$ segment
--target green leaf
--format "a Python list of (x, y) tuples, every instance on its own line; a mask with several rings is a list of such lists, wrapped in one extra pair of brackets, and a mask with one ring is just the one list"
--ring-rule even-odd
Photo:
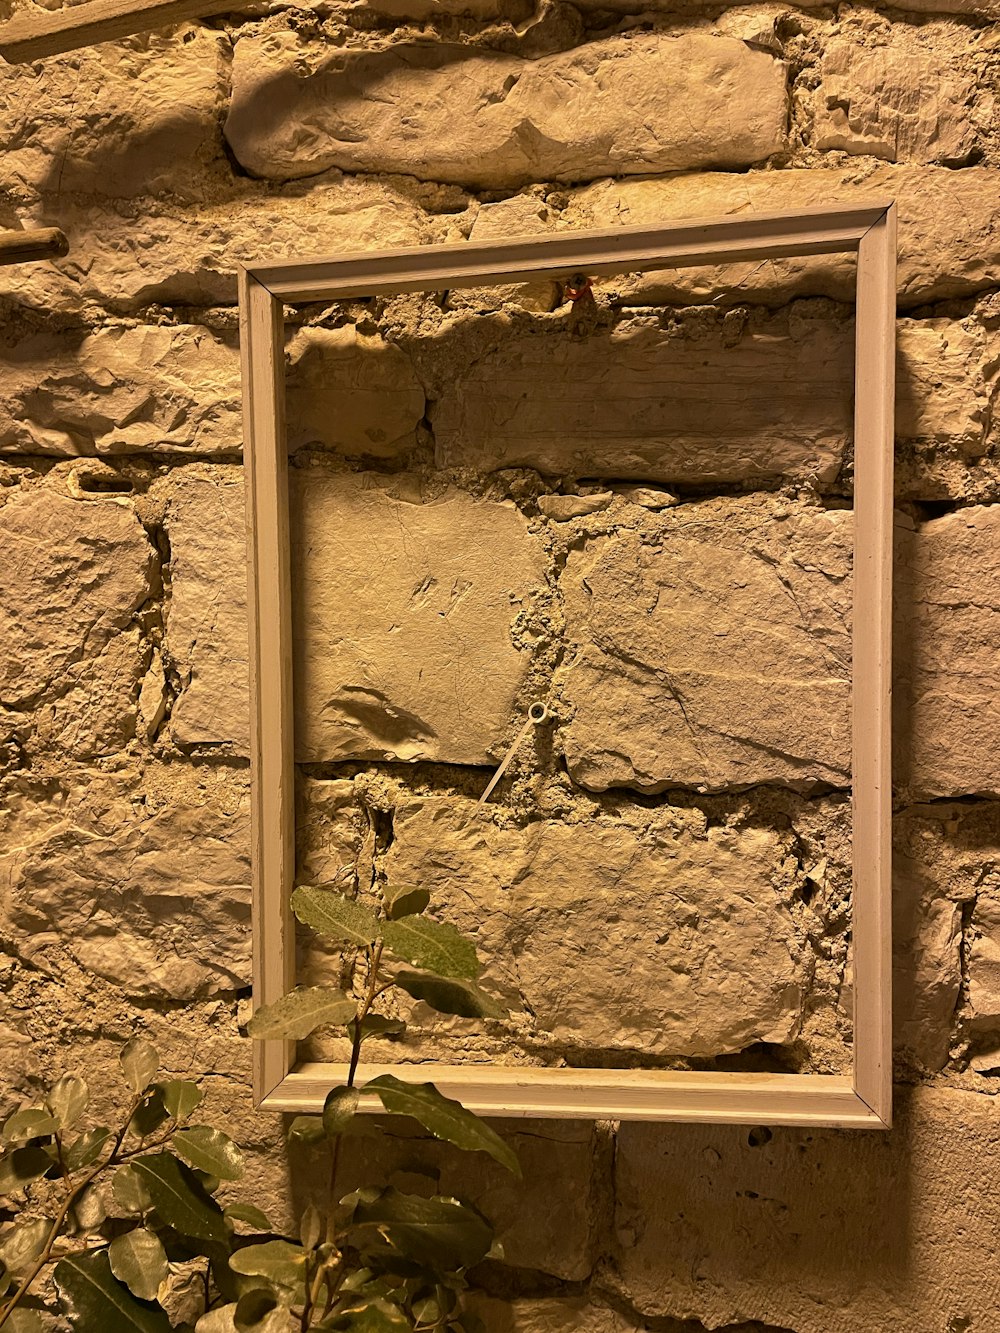
[(338, 893), (309, 886), (301, 886), (294, 890), (291, 899), (292, 909), (298, 919), (332, 940), (363, 946), (370, 945), (380, 938), (380, 923), (371, 911), (356, 901)]
[(243, 1156), (240, 1150), (226, 1134), (219, 1130), (208, 1126), (194, 1126), (178, 1131), (173, 1137), (171, 1144), (173, 1150), (192, 1166), (221, 1180), (236, 1180), (242, 1178), (244, 1167)]
[(8, 1270), (14, 1273), (18, 1273), (32, 1265), (44, 1251), (48, 1236), (52, 1226), (52, 1220), (48, 1218), (38, 1218), (19, 1223), (5, 1233), (0, 1241), (0, 1259)]
[(140, 1215), (152, 1209), (153, 1203), (149, 1193), (133, 1164), (129, 1163), (118, 1167), (112, 1179), (112, 1191), (114, 1199), (121, 1209), (129, 1214)]
[(422, 1000), (439, 1012), (470, 1018), (485, 1018), (498, 1019), (506, 1017), (506, 1011), (477, 986), (469, 982), (442, 978), (429, 973), (403, 970), (396, 974), (395, 982), (415, 999)]
[(492, 1228), (476, 1213), (455, 1199), (438, 1197), (428, 1199), (421, 1196), (404, 1194), (391, 1187), (370, 1202), (359, 1200), (355, 1212), (355, 1226), (372, 1226), (400, 1254), (432, 1269), (468, 1268), (480, 1262), (488, 1252), (493, 1238)]
[(300, 1220), (299, 1231), (300, 1240), (305, 1250), (310, 1251), (316, 1249), (320, 1242), (322, 1235), (322, 1218), (318, 1208), (311, 1202), (305, 1209)]
[(26, 1307), (23, 1303), (14, 1309), (4, 1325), (5, 1333), (44, 1333), (44, 1326), (37, 1310)]
[(195, 1333), (233, 1333), (234, 1327), (234, 1318), (237, 1302), (232, 1302), (207, 1312), (198, 1319), (195, 1328)]
[(346, 1132), (357, 1111), (360, 1099), (359, 1089), (352, 1087), (342, 1086), (331, 1090), (326, 1096), (322, 1117), (322, 1122), (325, 1133), (330, 1139)]
[(137, 1158), (132, 1164), (149, 1195), (157, 1212), (164, 1222), (185, 1236), (224, 1243), (228, 1242), (229, 1232), (221, 1210), (212, 1198), (204, 1190), (191, 1169), (168, 1152)]
[(283, 1240), (275, 1240), (243, 1247), (230, 1256), (230, 1266), (234, 1272), (244, 1275), (263, 1277), (279, 1286), (293, 1288), (303, 1280), (306, 1268), (305, 1253), (302, 1247)]
[(412, 886), (392, 886), (386, 885), (383, 889), (383, 899), (385, 904), (387, 917), (392, 921), (412, 914), (418, 914), (425, 910), (430, 901), (430, 894), (426, 889)]
[[(406, 1032), (406, 1023), (402, 1020), (375, 1014), (369, 1014), (362, 1020), (361, 1029), (362, 1041), (371, 1036), (384, 1037), (390, 1039), (401, 1037)], [(352, 1038), (354, 1033), (353, 1025), (348, 1025), (348, 1031)]]
[(54, 1153), (48, 1149), (38, 1146), (28, 1146), (10, 1150), (0, 1158), (0, 1196), (6, 1196), (16, 1192), (44, 1175), (55, 1163)]
[(56, 1120), (46, 1111), (40, 1108), (29, 1108), (13, 1113), (4, 1124), (0, 1139), (5, 1145), (12, 1146), (28, 1142), (33, 1139), (51, 1136), (59, 1128)]
[(326, 1137), (321, 1116), (296, 1116), (287, 1130), (287, 1140), (311, 1144), (318, 1143)]
[(287, 1333), (289, 1325), (289, 1306), (281, 1301), (275, 1293), (261, 1288), (255, 1288), (241, 1296), (233, 1312), (233, 1322), (238, 1333)]
[(203, 1100), (203, 1094), (197, 1083), (189, 1080), (172, 1080), (158, 1083), (156, 1087), (163, 1105), (169, 1116), (179, 1122), (186, 1120)]
[(70, 1128), (77, 1120), (87, 1105), (89, 1098), (89, 1089), (85, 1080), (74, 1075), (64, 1075), (51, 1088), (46, 1098), (46, 1105), (54, 1117), (60, 1129)]
[(107, 1212), (101, 1191), (90, 1184), (77, 1198), (68, 1214), (67, 1221), (67, 1229), (74, 1234), (83, 1235), (94, 1231), (103, 1224), (107, 1217)]
[(165, 1124), (169, 1118), (168, 1113), (164, 1105), (160, 1088), (156, 1086), (149, 1090), (129, 1121), (128, 1129), (130, 1133), (141, 1139), (151, 1136)]
[(120, 1052), (119, 1060), (126, 1079), (133, 1092), (138, 1095), (148, 1087), (159, 1065), (159, 1057), (155, 1048), (142, 1037), (137, 1036), (132, 1038)]
[(86, 1131), (70, 1144), (64, 1154), (67, 1169), (72, 1172), (95, 1162), (108, 1142), (114, 1137), (113, 1131), (104, 1125)]
[(434, 1136), (465, 1150), (486, 1152), (516, 1176), (521, 1177), (520, 1165), (514, 1152), (487, 1123), (460, 1103), (441, 1094), (432, 1083), (414, 1084), (403, 1081), (388, 1073), (365, 1084), (364, 1091), (377, 1093), (386, 1111), (392, 1114), (403, 1114), (415, 1119)]
[(224, 1216), (231, 1221), (238, 1221), (263, 1231), (269, 1231), (273, 1229), (269, 1219), (263, 1211), (250, 1204), (238, 1202), (226, 1206), (223, 1210)]
[(352, 1310), (322, 1327), (344, 1333), (410, 1333), (413, 1327), (410, 1321), (397, 1306), (384, 1299), (377, 1299), (358, 1309)]
[(383, 923), (382, 936), (386, 946), (398, 957), (420, 969), (434, 973), (438, 976), (473, 981), (478, 977), (481, 969), (474, 945), (452, 925), (425, 917), (412, 915)]
[(98, 1330), (102, 1333), (170, 1333), (171, 1327), (168, 1317), (160, 1308), (140, 1302), (113, 1277), (107, 1249), (64, 1258), (56, 1265), (53, 1276), (65, 1311), (73, 1328), (79, 1330)]
[(262, 1007), (255, 1012), (248, 1025), (248, 1033), (256, 1039), (279, 1039), (302, 1040), (320, 1026), (346, 1024), (356, 1016), (358, 1006), (341, 991), (325, 986), (298, 987), (271, 1004)]
[(151, 1301), (155, 1299), (161, 1283), (169, 1274), (169, 1266), (165, 1250), (158, 1236), (145, 1228), (139, 1227), (113, 1240), (108, 1251), (111, 1270), (116, 1278), (123, 1282), (134, 1295), (142, 1300)]

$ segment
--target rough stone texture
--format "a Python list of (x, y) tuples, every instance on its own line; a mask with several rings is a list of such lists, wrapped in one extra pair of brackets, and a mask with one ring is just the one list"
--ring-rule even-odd
[(73, 498), (52, 488), (13, 492), (0, 507), (0, 705), (8, 711), (3, 723), (34, 737), (31, 746), (54, 744), (79, 759), (121, 749), (134, 730), (137, 683), (142, 672), (143, 652), (136, 612), (151, 594), (152, 549), (129, 501), (115, 496)]
[[(814, 134), (817, 149), (869, 155), (888, 161), (937, 162), (954, 165), (964, 163), (976, 145), (976, 132), (969, 112), (977, 88), (974, 78), (958, 76), (943, 66), (940, 54), (909, 52), (889, 47), (864, 47), (846, 43), (832, 49), (822, 62), (815, 106)], [(933, 88), (933, 97), (927, 97), (926, 89)]]
[(912, 537), (902, 533), (897, 549), (897, 619), (895, 717), (895, 778), (925, 796), (1000, 792), (1000, 752), (995, 742), (1000, 726), (1000, 709), (995, 684), (1000, 666), (1000, 605), (998, 601), (1000, 510), (994, 506), (972, 506), (927, 522)]
[(629, 321), (580, 341), (556, 325), (546, 336), (527, 334), (509, 339), (453, 381), (430, 415), (440, 464), (482, 468), (534, 466), (543, 472), (694, 483), (754, 481), (777, 475), (836, 475), (851, 426), (850, 405), (853, 385), (852, 330), (842, 311), (803, 307), (775, 315), (725, 316), (720, 312), (681, 316), (664, 328), (656, 319)]
[(606, 1307), (594, 1305), (584, 1296), (558, 1299), (522, 1299), (508, 1302), (492, 1298), (479, 1298), (474, 1302), (473, 1309), (483, 1319), (488, 1333), (637, 1333), (641, 1326), (626, 1316)]
[(167, 193), (187, 198), (205, 196), (214, 181), (228, 179), (231, 172), (222, 147), (221, 120), (225, 105), (228, 42), (222, 34), (191, 25), (169, 33), (155, 32), (23, 65), (3, 65), (0, 71), (0, 180), (5, 188), (127, 197)]
[[(518, 1045), (544, 1053), (550, 1047), (704, 1056), (739, 1050), (755, 1041), (784, 1042), (796, 1035), (811, 965), (790, 903), (796, 879), (787, 838), (770, 830), (707, 828), (701, 813), (665, 807), (567, 823), (546, 819), (519, 830), (496, 825), (492, 811), (462, 799), (429, 797), (404, 804), (395, 812), (393, 844), (385, 866), (390, 883), (420, 883), (430, 890), (433, 909), (474, 938), (484, 964), (483, 983), (512, 1007), (512, 1033)], [(419, 1004), (411, 1016), (415, 1037), (456, 1028)], [(408, 1054), (410, 1039), (396, 1045)]]
[[(221, 803), (218, 782), (183, 768), (151, 775), (144, 781), (131, 769), (106, 776), (85, 770), (68, 775), (49, 793), (26, 780), (9, 792), (0, 865), (0, 901), (14, 930), (19, 954), (45, 969), (45, 947), (60, 938), (81, 967), (118, 985), (126, 994), (162, 1000), (210, 995), (246, 986), (249, 981), (249, 838), (245, 798), (227, 807)], [(148, 793), (156, 782), (167, 787), (166, 793)]]
[(164, 526), (170, 549), (170, 595), (165, 615), (164, 664), (175, 699), (169, 717), (169, 737), (183, 749), (245, 755), (249, 750), (247, 593), (245, 517), (242, 468), (194, 466), (173, 472), (154, 489), (165, 501)]
[[(842, 202), (896, 200), (899, 215), (898, 292), (900, 308), (976, 293), (1000, 283), (1000, 241), (994, 225), (995, 198), (1000, 187), (1000, 170), (974, 166), (957, 172), (940, 167), (872, 165), (864, 168), (800, 168), (735, 175), (723, 172), (675, 175), (649, 180), (602, 181), (575, 191), (562, 215), (562, 224), (577, 227), (644, 225), (688, 217), (708, 217), (740, 213), (792, 211)], [(658, 274), (628, 282), (608, 280), (631, 303), (714, 299), (729, 291), (736, 301), (759, 300), (778, 305), (798, 295), (821, 295), (853, 300), (855, 260), (847, 255), (788, 259), (681, 270), (668, 277)]]
[(595, 790), (626, 784), (650, 791), (683, 784), (707, 789), (760, 782), (846, 784), (850, 760), (850, 515), (843, 511), (791, 510), (781, 503), (719, 501), (667, 510), (653, 527), (592, 539), (570, 554), (561, 584), (572, 650), (562, 678), (564, 698), (573, 715), (562, 740), (573, 780)]
[(512, 504), (472, 499), (462, 491), (422, 488), (417, 477), (337, 473), (308, 468), (295, 470), (292, 481), (293, 600), (297, 755), (311, 761), (354, 758), (483, 763), (504, 735), (531, 659), (526, 646), (514, 640), (537, 584), (544, 581), (543, 551)]
[(984, 451), (992, 424), (1000, 363), (1000, 345), (995, 332), (976, 319), (951, 320), (930, 318), (897, 320), (896, 400), (896, 440), (915, 439), (954, 444), (971, 455)]
[(626, 1292), (643, 1314), (702, 1319), (709, 1328), (752, 1318), (800, 1333), (870, 1333), (877, 1328), (950, 1329), (991, 1327), (997, 1306), (996, 1241), (1000, 1210), (992, 1172), (1000, 1133), (992, 1098), (946, 1089), (900, 1089), (897, 1094), (898, 1124), (891, 1134), (776, 1129), (757, 1147), (746, 1129), (623, 1125), (618, 1134), (617, 1175), (619, 1267)]
[(335, 329), (305, 328), (289, 344), (287, 419), (289, 445), (320, 444), (346, 454), (390, 457), (416, 447), (416, 429), (425, 414), (426, 397), (409, 358), (399, 347), (376, 336), (360, 333), (351, 325)]
[[(674, 38), (638, 34), (625, 43), (610, 38), (532, 61), (440, 44), (396, 45), (384, 51), (324, 51), (290, 32), (240, 39), (234, 51), (232, 100), (224, 132), (237, 160), (254, 176), (288, 180), (336, 167), (356, 172), (398, 172), (480, 188), (515, 187), (533, 180), (579, 180), (708, 166), (738, 167), (760, 161), (784, 148), (787, 116), (784, 67), (771, 56), (733, 39), (696, 33)], [(671, 109), (693, 102), (697, 114), (678, 118)]]
[(91, 334), (35, 335), (17, 343), (3, 354), (3, 379), (0, 388), (0, 451), (64, 455), (184, 452), (203, 454), (238, 454), (242, 449), (238, 351), (205, 328), (194, 326), (118, 326), (105, 327)]
[(41, 265), (14, 266), (0, 272), (0, 294), (38, 310), (57, 309), (63, 314), (87, 312), (96, 304), (122, 314), (153, 304), (206, 306), (237, 302), (236, 264), (284, 260), (341, 251), (369, 250), (446, 239), (448, 227), (428, 217), (407, 191), (387, 182), (344, 179), (335, 171), (311, 184), (307, 194), (296, 185), (278, 192), (240, 180), (202, 204), (183, 205), (166, 198), (145, 204), (137, 217), (135, 206), (79, 196), (67, 199), (47, 197), (18, 211), (18, 222), (25, 227), (60, 226), (72, 246), (66, 258)]

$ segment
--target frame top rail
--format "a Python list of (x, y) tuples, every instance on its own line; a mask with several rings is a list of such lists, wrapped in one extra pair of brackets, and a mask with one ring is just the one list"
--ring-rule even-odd
[(681, 220), (676, 226), (630, 227), (515, 237), (507, 241), (464, 242), (353, 253), (334, 257), (247, 266), (249, 274), (283, 302), (347, 298), (482, 285), (486, 283), (529, 280), (545, 275), (583, 271), (589, 276), (607, 276), (636, 269), (647, 271), (696, 265), (838, 253), (857, 249), (864, 234), (883, 217), (891, 205), (882, 201), (802, 210), (789, 214), (760, 213), (729, 218)]

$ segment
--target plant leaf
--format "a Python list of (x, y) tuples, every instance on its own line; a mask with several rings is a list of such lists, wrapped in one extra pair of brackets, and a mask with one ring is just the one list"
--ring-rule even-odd
[[(368, 1014), (361, 1023), (362, 1040), (372, 1036), (379, 1036), (392, 1039), (402, 1036), (406, 1030), (406, 1023), (402, 1020), (375, 1014)], [(348, 1025), (349, 1035), (354, 1036), (353, 1025)]]
[(64, 1075), (52, 1087), (46, 1097), (46, 1105), (54, 1117), (60, 1129), (70, 1128), (76, 1121), (85, 1109), (89, 1099), (89, 1088), (84, 1079), (74, 1075)]
[(221, 1180), (236, 1180), (242, 1178), (244, 1167), (243, 1156), (240, 1150), (226, 1134), (219, 1130), (208, 1126), (193, 1126), (176, 1132), (171, 1143), (172, 1149), (192, 1166)]
[(350, 1311), (323, 1327), (348, 1333), (410, 1333), (413, 1327), (410, 1321), (397, 1306), (386, 1300), (376, 1299), (363, 1307)]
[(11, 1115), (4, 1124), (0, 1139), (5, 1145), (13, 1146), (25, 1143), (36, 1138), (48, 1137), (57, 1131), (58, 1125), (56, 1121), (47, 1111), (40, 1108), (27, 1108)]
[(273, 1240), (240, 1248), (230, 1256), (230, 1266), (234, 1272), (244, 1275), (263, 1277), (279, 1286), (293, 1288), (304, 1279), (305, 1271), (305, 1252), (302, 1247), (283, 1240)]
[(492, 1228), (476, 1213), (455, 1199), (404, 1194), (391, 1187), (372, 1201), (359, 1200), (354, 1215), (354, 1226), (372, 1226), (396, 1251), (420, 1264), (436, 1269), (468, 1268), (481, 1261), (489, 1251), (493, 1236)]
[(48, 1218), (37, 1218), (17, 1224), (0, 1238), (0, 1259), (9, 1271), (16, 1273), (31, 1265), (43, 1252), (49, 1232), (52, 1226), (52, 1220)]
[(133, 1164), (127, 1163), (117, 1169), (112, 1179), (112, 1191), (115, 1201), (127, 1214), (140, 1215), (152, 1209), (153, 1203), (149, 1193)]
[(159, 1056), (154, 1046), (142, 1037), (136, 1036), (131, 1039), (120, 1052), (119, 1060), (126, 1079), (133, 1092), (137, 1094), (144, 1092), (151, 1082), (159, 1064)]
[(5, 1333), (43, 1333), (44, 1327), (40, 1315), (36, 1309), (26, 1307), (23, 1303), (14, 1309), (4, 1326)]
[(376, 1092), (388, 1113), (407, 1115), (415, 1119), (434, 1136), (465, 1150), (486, 1152), (517, 1177), (521, 1177), (520, 1165), (514, 1152), (487, 1123), (460, 1103), (441, 1094), (432, 1083), (415, 1084), (402, 1081), (389, 1073), (378, 1077), (365, 1085), (364, 1092)]
[(397, 920), (383, 922), (382, 939), (393, 954), (420, 969), (434, 973), (439, 976), (474, 981), (478, 976), (481, 969), (474, 945), (452, 925), (417, 915), (410, 915)]
[(146, 1092), (141, 1103), (136, 1109), (129, 1122), (128, 1128), (130, 1133), (141, 1139), (149, 1137), (165, 1124), (169, 1117), (163, 1101), (159, 1085), (155, 1085)]
[(430, 902), (430, 894), (425, 888), (404, 885), (399, 887), (386, 885), (383, 889), (383, 899), (385, 904), (387, 917), (392, 921), (412, 914), (418, 914), (424, 911)]
[(357, 1111), (360, 1099), (360, 1093), (358, 1088), (343, 1086), (331, 1090), (326, 1096), (322, 1117), (323, 1129), (328, 1138), (332, 1138), (347, 1131)]
[(198, 1320), (195, 1327), (195, 1333), (232, 1333), (235, 1327), (234, 1318), (237, 1302), (232, 1302), (226, 1305), (214, 1308), (201, 1316)]
[(168, 1317), (160, 1308), (141, 1303), (113, 1277), (107, 1249), (64, 1258), (56, 1265), (53, 1277), (72, 1328), (80, 1330), (98, 1330), (102, 1333), (170, 1333), (171, 1327)]
[(100, 1155), (108, 1141), (113, 1138), (113, 1131), (104, 1125), (86, 1131), (73, 1141), (66, 1150), (64, 1155), (67, 1168), (71, 1172), (93, 1163)]
[(54, 1153), (41, 1146), (25, 1146), (8, 1151), (0, 1159), (0, 1196), (7, 1196), (25, 1187), (45, 1174), (55, 1163)]
[(161, 1101), (169, 1116), (178, 1122), (186, 1120), (203, 1100), (203, 1094), (197, 1083), (189, 1080), (172, 1080), (161, 1082), (156, 1085)]
[(322, 1236), (322, 1217), (315, 1204), (310, 1203), (305, 1209), (300, 1220), (299, 1233), (301, 1243), (305, 1250), (310, 1251), (316, 1249)]
[(250, 1204), (238, 1202), (226, 1206), (223, 1210), (224, 1216), (229, 1220), (242, 1222), (259, 1230), (266, 1231), (271, 1231), (272, 1227), (269, 1219), (263, 1211)]
[(191, 1169), (168, 1152), (137, 1158), (132, 1164), (149, 1195), (157, 1212), (166, 1223), (185, 1236), (224, 1243), (228, 1241), (229, 1232), (221, 1210), (212, 1198), (204, 1190)]
[(318, 1027), (330, 1024), (342, 1025), (353, 1019), (357, 1012), (357, 1005), (342, 992), (328, 987), (297, 987), (278, 1000), (257, 1010), (248, 1024), (248, 1031), (255, 1039), (271, 1039), (276, 1038), (302, 1040)]
[(396, 975), (395, 982), (415, 999), (423, 1000), (437, 1011), (468, 1018), (488, 1018), (497, 1019), (506, 1017), (506, 1013), (500, 1005), (473, 983), (440, 977), (430, 973), (402, 970)]
[(118, 1237), (110, 1243), (108, 1252), (111, 1271), (138, 1299), (150, 1301), (155, 1299), (161, 1282), (168, 1276), (169, 1266), (165, 1250), (158, 1236), (144, 1227), (139, 1227)]
[(305, 1143), (313, 1144), (322, 1141), (325, 1137), (321, 1116), (296, 1116), (288, 1129), (286, 1137), (290, 1141), (295, 1140)]
[(233, 1323), (238, 1333), (286, 1333), (289, 1326), (289, 1307), (281, 1301), (274, 1292), (261, 1288), (255, 1288), (241, 1296), (233, 1312)]
[(360, 946), (370, 945), (380, 938), (380, 923), (371, 911), (356, 901), (337, 892), (308, 886), (300, 886), (294, 890), (291, 899), (292, 910), (299, 920), (331, 939)]

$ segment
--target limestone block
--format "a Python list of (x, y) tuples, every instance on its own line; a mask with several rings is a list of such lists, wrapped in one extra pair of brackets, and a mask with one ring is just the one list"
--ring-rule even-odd
[(573, 181), (716, 165), (738, 167), (761, 161), (785, 146), (787, 113), (784, 65), (734, 39), (699, 33), (607, 39), (531, 61), (456, 45), (421, 43), (371, 51), (318, 48), (287, 31), (238, 39), (234, 53), (232, 99), (224, 133), (237, 159), (254, 176), (283, 180), (312, 175), (334, 166), (353, 172), (402, 172), (426, 179), (491, 189), (547, 180)]
[(819, 782), (847, 785), (850, 761), (850, 513), (787, 508), (769, 501), (716, 501), (670, 509), (637, 529), (594, 538), (571, 550), (561, 582), (571, 648), (561, 690), (573, 718), (563, 730), (564, 753), (573, 779), (596, 791), (623, 784), (652, 792), (676, 783), (705, 789), (770, 782), (798, 785)]
[(80, 50), (39, 62), (1, 66), (0, 77), (0, 179), (6, 189), (130, 198), (167, 192), (186, 198), (203, 198), (217, 181), (229, 181), (231, 170), (225, 156), (220, 120), (225, 102), (228, 43), (223, 34), (194, 26), (185, 26), (168, 33), (156, 32)]
[(897, 550), (896, 581), (897, 618), (895, 716), (895, 778), (925, 797), (1000, 792), (1000, 703), (996, 688), (1000, 659), (1000, 506), (970, 506), (924, 523), (914, 535), (901, 534)]
[(961, 988), (962, 907), (973, 895), (987, 834), (995, 845), (998, 841), (996, 806), (929, 805), (909, 807), (894, 818), (893, 903), (893, 986), (894, 1042), (898, 1058), (926, 1069), (941, 1070), (948, 1058)]
[(247, 588), (247, 554), (242, 469), (238, 467), (197, 465), (174, 471), (154, 486), (153, 494), (166, 500), (164, 525), (170, 548), (170, 596), (165, 618), (164, 660), (177, 696), (169, 717), (169, 736), (179, 747), (245, 756), (249, 750)]
[(0, 387), (0, 450), (36, 454), (116, 454), (184, 451), (201, 454), (239, 453), (242, 448), (238, 351), (204, 328), (188, 325), (108, 326), (86, 336), (37, 334), (0, 353), (4, 371)]
[(62, 780), (54, 793), (43, 793), (27, 784), (6, 801), (4, 851), (0, 864), (0, 898), (14, 927), (30, 936), (56, 931), (71, 955), (88, 972), (107, 979), (133, 996), (187, 998), (237, 989), (249, 985), (249, 835), (245, 791), (223, 802), (212, 780), (191, 769), (172, 768), (160, 777), (170, 788), (161, 801), (147, 800), (136, 774), (125, 771), (110, 775), (81, 771)]
[[(354, 869), (353, 888), (371, 883), (375, 837), (367, 812), (360, 804), (352, 780), (323, 780), (306, 777), (298, 773), (296, 790), (296, 882), (300, 884), (328, 884), (347, 868)], [(297, 924), (297, 983), (308, 985), (328, 984), (340, 987), (343, 981), (343, 963), (341, 951), (307, 927)]]
[[(671, 176), (644, 180), (601, 181), (572, 192), (561, 224), (572, 228), (650, 225), (675, 219), (789, 211), (840, 203), (896, 200), (899, 214), (898, 293), (901, 309), (996, 287), (1000, 279), (1000, 235), (995, 226), (995, 202), (1000, 186), (1000, 169), (974, 166), (958, 172), (934, 166), (895, 166), (878, 164), (859, 175), (857, 168), (796, 168), (739, 174), (721, 172)], [(629, 304), (704, 301), (730, 293), (730, 299), (781, 304), (797, 295), (822, 295), (852, 301), (856, 268), (853, 255), (774, 260), (670, 271), (632, 280), (608, 280)]]
[[(681, 314), (664, 327), (657, 319), (633, 319), (584, 339), (573, 338), (559, 325), (510, 337), (455, 376), (429, 412), (440, 465), (483, 468), (529, 466), (546, 473), (706, 484), (812, 474), (828, 480), (837, 474), (851, 427), (853, 380), (853, 331), (843, 308), (800, 306), (772, 314), (756, 310), (746, 320), (716, 311)], [(460, 341), (460, 327), (441, 341)]]
[(293, 617), (297, 755), (302, 762), (362, 758), (483, 764), (503, 737), (530, 663), (530, 652), (512, 636), (546, 573), (541, 546), (512, 504), (476, 499), (461, 491), (422, 488), (416, 477), (337, 473), (317, 468), (294, 469), (291, 480)]
[[(767, 828), (707, 828), (700, 812), (662, 807), (589, 817), (581, 822), (536, 821), (521, 829), (498, 826), (492, 810), (461, 798), (429, 797), (403, 803), (395, 813), (393, 842), (384, 865), (390, 883), (421, 883), (431, 892), (431, 909), (475, 940), (484, 967), (483, 984), (512, 1008), (511, 1036), (522, 1049), (703, 1056), (740, 1050), (756, 1041), (785, 1042), (795, 1037), (810, 973), (807, 947), (789, 906), (795, 878), (787, 835)], [(450, 1029), (420, 1004), (410, 1016), (413, 1034), (397, 1046), (402, 1059), (419, 1037), (421, 1058), (427, 1058), (427, 1035)]]
[(639, 1333), (641, 1327), (634, 1320), (610, 1308), (592, 1303), (585, 1297), (553, 1297), (538, 1299), (521, 1299), (506, 1301), (478, 1295), (471, 1306), (484, 1322), (488, 1333)]
[(983, 450), (992, 417), (991, 406), (1000, 372), (1000, 340), (976, 319), (949, 320), (935, 319), (901, 319), (897, 321), (896, 397), (896, 439), (916, 439), (952, 444), (972, 454)]
[(105, 754), (122, 747), (135, 732), (135, 699), (142, 670), (142, 652), (134, 614), (149, 595), (153, 552), (130, 501), (109, 495), (79, 500), (42, 487), (12, 493), (0, 509), (0, 704), (19, 713), (35, 709), (38, 740), (49, 740), (77, 758)]
[(891, 1133), (779, 1128), (749, 1137), (747, 1127), (623, 1125), (619, 1131), (616, 1162), (618, 1266), (625, 1294), (642, 1315), (701, 1320), (710, 1329), (753, 1318), (798, 1333), (872, 1333), (876, 1329), (990, 1328), (996, 1312), (996, 1237), (1000, 1223), (1000, 1194), (995, 1187), (994, 1166), (1000, 1140), (994, 1098), (946, 1088), (896, 1088), (897, 1125)]
[(940, 55), (899, 49), (897, 45), (864, 46), (852, 40), (831, 47), (820, 65), (820, 83), (814, 101), (814, 138), (817, 149), (869, 155), (891, 162), (938, 162), (955, 165), (965, 161), (976, 145), (976, 132), (969, 113), (976, 94), (976, 80), (957, 74)]
[(350, 325), (336, 329), (304, 328), (290, 341), (287, 398), (288, 435), (290, 447), (314, 442), (347, 454), (391, 457), (416, 447), (416, 428), (425, 414), (425, 395), (408, 356), (399, 346), (376, 336), (361, 334)]
[(202, 204), (183, 207), (168, 200), (144, 201), (139, 217), (129, 205), (85, 197), (45, 198), (20, 210), (19, 223), (25, 227), (57, 225), (67, 233), (71, 248), (67, 258), (44, 264), (13, 266), (0, 270), (0, 295), (39, 310), (59, 309), (64, 314), (87, 311), (94, 303), (121, 314), (152, 304), (201, 306), (236, 304), (236, 265), (399, 246), (446, 239), (447, 226), (429, 217), (405, 189), (392, 182), (345, 179), (335, 172), (309, 185), (274, 191), (242, 179)]

